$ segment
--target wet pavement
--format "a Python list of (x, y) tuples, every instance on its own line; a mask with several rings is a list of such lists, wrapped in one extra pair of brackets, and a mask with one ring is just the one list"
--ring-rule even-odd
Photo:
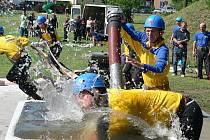
[[(1, 101), (0, 110), (0, 140), (4, 140), (8, 127), (12, 118), (14, 112), (19, 101), (22, 101), (26, 99), (27, 97), (18, 87), (17, 85), (6, 81), (4, 79), (0, 79), (0, 97)], [(210, 140), (210, 135), (209, 131), (210, 127), (210, 118), (209, 114), (203, 114), (208, 118), (204, 118), (204, 122), (202, 130), (202, 132), (200, 140)]]

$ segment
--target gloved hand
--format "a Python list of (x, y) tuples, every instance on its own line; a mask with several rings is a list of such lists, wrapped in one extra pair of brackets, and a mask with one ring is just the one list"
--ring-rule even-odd
[(134, 58), (129, 57), (127, 62), (132, 64), (133, 65), (138, 68), (142, 68), (141, 69), (143, 68), (143, 64), (139, 62), (139, 61)]
[(123, 16), (123, 13), (121, 9), (119, 8), (115, 8), (113, 9), (108, 11), (107, 18), (106, 16), (108, 23), (110, 19), (114, 17), (119, 18), (119, 20), (121, 20)]

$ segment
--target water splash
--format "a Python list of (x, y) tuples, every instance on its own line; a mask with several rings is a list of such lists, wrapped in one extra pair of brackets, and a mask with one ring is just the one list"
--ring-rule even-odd
[(49, 112), (47, 112), (46, 120), (61, 120), (70, 119), (76, 121), (81, 121), (83, 117), (84, 113), (83, 113), (81, 108), (78, 104), (76, 100), (74, 95), (72, 93), (72, 80), (67, 80), (63, 78), (60, 78), (62, 79), (56, 81), (53, 85), (53, 83), (47, 83), (42, 89), (40, 94), (42, 94), (46, 102), (47, 107), (49, 110)]

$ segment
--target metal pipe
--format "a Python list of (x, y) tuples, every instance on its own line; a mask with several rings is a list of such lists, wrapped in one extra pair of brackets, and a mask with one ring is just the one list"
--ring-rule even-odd
[(122, 11), (118, 8), (111, 11), (109, 11), (109, 13), (107, 17), (108, 25), (108, 49), (109, 59), (110, 77), (110, 87), (113, 88), (121, 88), (122, 86), (121, 65), (120, 67), (121, 58), (120, 60), (121, 55), (120, 42), (120, 33), (121, 23)]

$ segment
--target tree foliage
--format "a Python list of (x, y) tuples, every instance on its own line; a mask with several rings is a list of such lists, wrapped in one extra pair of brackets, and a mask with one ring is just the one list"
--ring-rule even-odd
[(209, 8), (210, 8), (210, 0), (206, 0), (206, 2)]
[(173, 6), (177, 8), (175, 9), (179, 9), (179, 10), (183, 8), (188, 6), (189, 5), (194, 2), (195, 2), (200, 0), (172, 0)]
[(121, 7), (126, 18), (127, 18), (128, 22), (131, 22), (132, 20), (131, 16), (131, 12), (132, 8), (137, 8), (137, 9), (141, 7), (141, 6), (145, 4), (145, 0), (106, 0), (106, 4), (117, 5)]

